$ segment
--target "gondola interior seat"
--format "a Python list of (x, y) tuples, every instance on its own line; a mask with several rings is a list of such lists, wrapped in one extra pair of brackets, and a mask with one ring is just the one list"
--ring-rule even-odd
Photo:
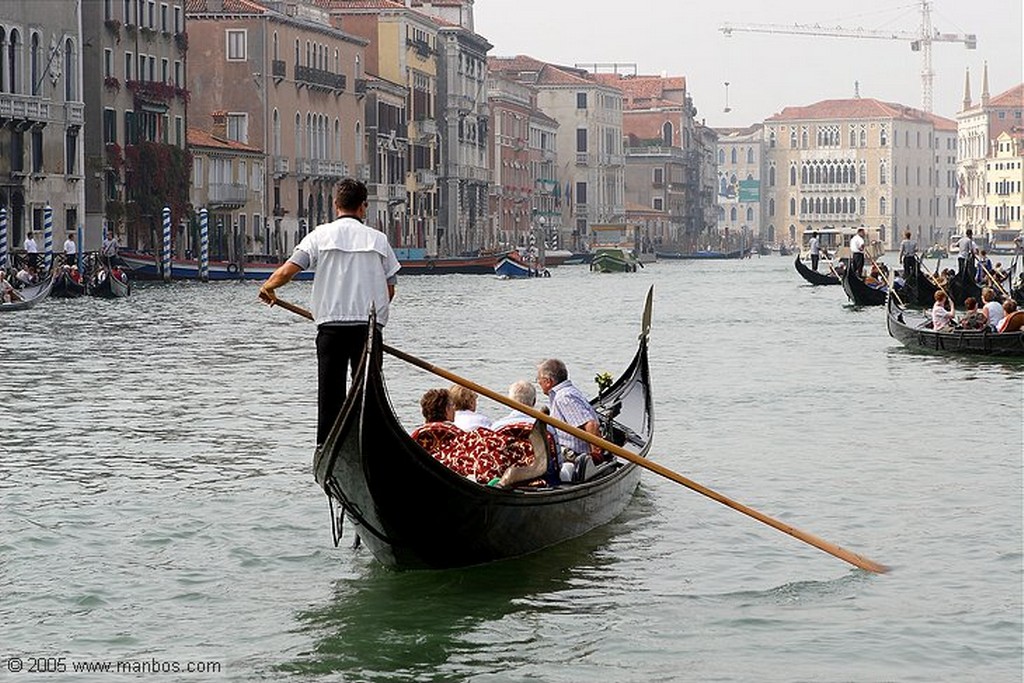
[(458, 474), (484, 485), (498, 478), (502, 486), (511, 486), (543, 476), (547, 469), (548, 457), (536, 458), (533, 441), (550, 453), (550, 446), (545, 441), (547, 435), (542, 431), (539, 440), (532, 436), (533, 431), (528, 427), (509, 426), (496, 432), (488, 429), (465, 431), (450, 423), (435, 422), (426, 424), (413, 431), (411, 437), (436, 460)]

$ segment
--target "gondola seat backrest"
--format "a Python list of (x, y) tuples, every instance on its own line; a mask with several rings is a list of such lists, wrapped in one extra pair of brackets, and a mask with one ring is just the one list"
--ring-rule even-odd
[(1000, 324), (1000, 333), (1019, 332), (1024, 326), (1024, 310), (1019, 310), (1014, 312), (1007, 318), (1005, 322)]
[(410, 436), (439, 462), (454, 472), (482, 484), (486, 484), (503, 476), (508, 469), (514, 466), (525, 466), (534, 464), (533, 449), (529, 441), (529, 428), (524, 439), (516, 433), (500, 433), (484, 428), (471, 431), (464, 431), (450, 423), (435, 422), (426, 424), (416, 429)]

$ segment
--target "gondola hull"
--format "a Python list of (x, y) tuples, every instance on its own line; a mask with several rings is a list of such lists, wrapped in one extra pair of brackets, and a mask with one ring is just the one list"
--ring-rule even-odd
[[(551, 488), (503, 489), (479, 485), (450, 471), (412, 440), (398, 421), (389, 402), (381, 370), (382, 355), (379, 336), (373, 334), (337, 423), (313, 462), (316, 480), (355, 526), (360, 538), (382, 564), (399, 569), (446, 568), (476, 565), (527, 554), (579, 536), (612, 520), (625, 509), (639, 481), (640, 467), (619, 461), (590, 481)], [(615, 440), (645, 457), (653, 431), (646, 335), (642, 337), (640, 348), (626, 373), (594, 402)]]
[(949, 332), (938, 332), (924, 326), (929, 318), (923, 317), (914, 324), (906, 322), (906, 312), (899, 308), (894, 301), (890, 300), (887, 305), (887, 330), (891, 336), (909, 348), (926, 351), (964, 355), (1024, 358), (1024, 331), (997, 333), (987, 329), (983, 331), (969, 330), (957, 330)]
[(86, 293), (86, 284), (74, 281), (67, 273), (61, 272), (53, 278), (53, 285), (50, 292), (50, 297), (55, 298), (74, 298), (82, 296)]
[(851, 302), (858, 306), (875, 306), (884, 305), (886, 300), (886, 293), (884, 290), (871, 287), (864, 282), (865, 281), (853, 274), (853, 269), (849, 268), (844, 273), (842, 280), (843, 288)]
[(50, 293), (52, 286), (52, 278), (48, 277), (42, 282), (16, 291), (20, 298), (18, 301), (14, 301), (7, 303), (0, 303), (0, 312), (4, 312), (24, 310), (31, 308), (46, 298)]
[(118, 298), (127, 297), (130, 293), (130, 288), (129, 283), (112, 276), (108, 270), (106, 276), (99, 282), (90, 286), (89, 291), (90, 295), (102, 298)]
[[(798, 253), (795, 260), (795, 267), (798, 273), (808, 282), (813, 285), (821, 286), (828, 285), (837, 285), (841, 284), (840, 278), (832, 272), (822, 273), (812, 269), (802, 262), (800, 255)], [(824, 262), (827, 266), (828, 262)]]

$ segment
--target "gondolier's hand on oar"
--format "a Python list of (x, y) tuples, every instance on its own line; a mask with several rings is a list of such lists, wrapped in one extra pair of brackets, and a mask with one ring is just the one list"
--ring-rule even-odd
[(269, 288), (265, 284), (260, 287), (258, 295), (259, 299), (271, 306), (274, 306), (278, 301), (275, 293), (275, 289)]

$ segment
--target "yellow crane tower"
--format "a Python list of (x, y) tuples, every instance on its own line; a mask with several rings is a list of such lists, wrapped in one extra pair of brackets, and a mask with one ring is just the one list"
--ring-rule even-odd
[(933, 109), (933, 87), (934, 73), (932, 67), (932, 42), (953, 42), (964, 43), (966, 49), (976, 49), (977, 39), (976, 34), (941, 33), (932, 27), (930, 0), (921, 0), (917, 3), (921, 16), (921, 22), (917, 31), (852, 29), (841, 27), (824, 27), (820, 25), (800, 24), (787, 25), (767, 24), (723, 24), (719, 30), (728, 37), (735, 32), (743, 32), (800, 35), (901, 40), (909, 41), (912, 50), (922, 52), (921, 80), (922, 84), (922, 108), (929, 113)]

